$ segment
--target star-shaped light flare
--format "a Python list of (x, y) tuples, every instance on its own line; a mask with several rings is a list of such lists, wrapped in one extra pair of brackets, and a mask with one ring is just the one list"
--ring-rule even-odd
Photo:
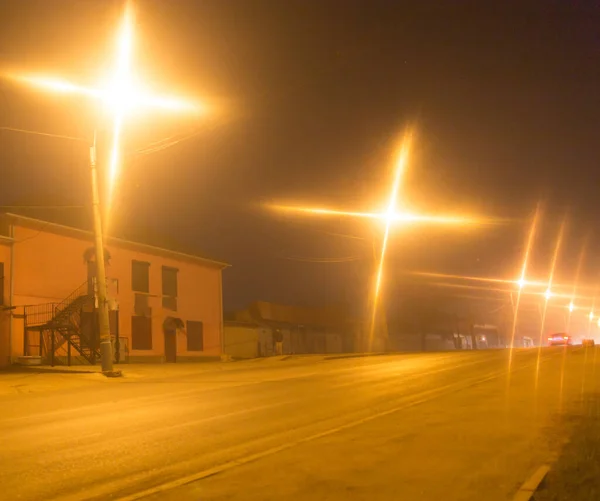
[(377, 316), (377, 311), (383, 279), (386, 254), (390, 237), (393, 229), (397, 226), (405, 226), (413, 224), (434, 224), (463, 226), (472, 225), (488, 224), (495, 221), (488, 219), (449, 215), (429, 215), (397, 209), (402, 205), (400, 198), (401, 184), (406, 168), (414, 134), (409, 130), (403, 137), (395, 163), (394, 171), (385, 210), (368, 212), (340, 210), (318, 207), (310, 207), (276, 204), (270, 204), (268, 208), (277, 212), (309, 216), (340, 217), (371, 220), (383, 223), (383, 232), (381, 248), (376, 268), (373, 289), (373, 302), (371, 324), (369, 338), (369, 343), (372, 344)]
[(112, 141), (107, 180), (108, 191), (107, 196), (107, 213), (111, 203), (114, 186), (118, 176), (120, 160), (119, 154), (121, 137), (124, 119), (134, 111), (150, 109), (181, 113), (196, 114), (204, 113), (205, 109), (201, 104), (172, 97), (155, 95), (145, 90), (141, 84), (135, 79), (132, 69), (132, 57), (134, 41), (134, 13), (131, 2), (127, 2), (117, 38), (116, 56), (112, 73), (107, 77), (105, 85), (94, 87), (88, 87), (76, 84), (59, 78), (29, 74), (12, 74), (8, 76), (12, 79), (43, 90), (59, 93), (77, 94), (99, 100), (104, 106), (112, 121)]

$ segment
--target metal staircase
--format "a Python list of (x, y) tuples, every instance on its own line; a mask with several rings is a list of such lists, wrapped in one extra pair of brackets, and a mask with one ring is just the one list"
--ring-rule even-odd
[[(85, 363), (94, 364), (100, 356), (95, 318), (94, 297), (90, 292), (88, 281), (86, 281), (62, 301), (58, 303), (49, 303), (29, 306), (25, 306), (25, 351), (28, 355), (32, 348), (39, 348), (39, 355), (45, 358), (47, 362), (52, 364), (63, 363), (71, 364), (74, 358), (76, 363)], [(39, 339), (39, 345), (31, 344), (33, 337)], [(87, 312), (90, 321), (85, 325), (84, 316)]]

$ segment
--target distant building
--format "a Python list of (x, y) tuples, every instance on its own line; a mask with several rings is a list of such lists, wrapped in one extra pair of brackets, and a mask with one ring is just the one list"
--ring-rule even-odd
[[(97, 307), (95, 295), (95, 256), (92, 233), (86, 231), (13, 214), (0, 214), (0, 355), (0, 364), (5, 365), (24, 356), (41, 356), (45, 362), (66, 363), (94, 363), (98, 358)], [(160, 362), (191, 361), (220, 356), (222, 352), (222, 271), (228, 264), (197, 256), (109, 237), (105, 240), (106, 252), (110, 257), (107, 273), (112, 335), (116, 349), (115, 362), (138, 361)]]
[(371, 342), (368, 341), (369, 325), (367, 321), (353, 318), (346, 309), (337, 307), (307, 308), (258, 301), (253, 303), (246, 309), (228, 314), (224, 329), (225, 352), (233, 357), (243, 352), (245, 357), (259, 356), (268, 356), (273, 354), (272, 332), (278, 328), (283, 334), (283, 354), (324, 354), (386, 351), (386, 337), (378, 331)]

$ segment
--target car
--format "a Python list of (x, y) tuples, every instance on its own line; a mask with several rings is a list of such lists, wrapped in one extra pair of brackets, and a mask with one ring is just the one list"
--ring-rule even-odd
[(582, 342), (582, 346), (594, 347), (595, 346), (595, 342), (594, 339), (583, 339)]
[(569, 334), (565, 333), (557, 333), (548, 337), (548, 346), (567, 345), (572, 345), (572, 338)]

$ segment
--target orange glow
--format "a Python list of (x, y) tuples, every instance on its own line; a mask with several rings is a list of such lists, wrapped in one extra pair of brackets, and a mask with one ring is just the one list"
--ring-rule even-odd
[(135, 91), (132, 86), (131, 67), (131, 56), (133, 41), (133, 12), (129, 3), (126, 7), (123, 21), (118, 38), (117, 47), (117, 60), (113, 78), (108, 95), (107, 104), (113, 115), (113, 136), (109, 163), (106, 206), (107, 221), (110, 213), (115, 185), (118, 176), (119, 160), (119, 147), (123, 116), (131, 107), (135, 96)]
[(536, 210), (529, 229), (525, 251), (523, 257), (523, 261), (521, 265), (521, 272), (517, 283), (519, 287), (516, 296), (516, 301), (513, 301), (513, 294), (510, 295), (512, 308), (513, 308), (513, 318), (511, 332), (511, 339), (509, 349), (507, 380), (507, 386), (510, 387), (511, 370), (513, 357), (514, 343), (516, 332), (518, 318), (518, 314), (524, 285), (526, 285), (525, 277), (529, 261), (530, 255), (534, 242), (540, 215), (540, 206), (538, 202)]
[(518, 313), (523, 287), (527, 284), (525, 277), (529, 261), (530, 254), (534, 243), (538, 223), (540, 215), (540, 208), (538, 204), (531, 224), (529, 230), (523, 260), (521, 267), (520, 277), (516, 282), (519, 287), (513, 313), (513, 320), (511, 332), (511, 338), (509, 358), (509, 375), (512, 361), (512, 352), (514, 345), (514, 340), (516, 332)]
[(132, 56), (134, 40), (134, 14), (132, 6), (129, 1), (126, 6), (122, 22), (118, 33), (116, 58), (113, 73), (109, 76), (107, 85), (91, 88), (74, 84), (64, 80), (51, 77), (31, 75), (9, 75), (10, 78), (34, 87), (53, 92), (79, 94), (100, 100), (104, 105), (112, 120), (112, 142), (109, 159), (108, 173), (107, 216), (109, 211), (115, 184), (118, 178), (120, 162), (120, 145), (121, 135), (125, 118), (131, 115), (133, 110), (154, 109), (195, 114), (204, 112), (204, 108), (199, 104), (171, 97), (154, 96), (145, 91), (134, 79), (132, 72)]
[(396, 167), (388, 205), (387, 216), (384, 233), (376, 276), (374, 294), (374, 300), (372, 312), (371, 326), (369, 336), (369, 350), (371, 347), (375, 331), (377, 310), (384, 268), (384, 264), (391, 226), (393, 222), (394, 213), (397, 202), (400, 183), (404, 172), (411, 143), (412, 137), (412, 133), (408, 133), (404, 138), (396, 164)]
[(538, 354), (537, 355), (535, 377), (535, 389), (537, 390), (538, 385), (541, 360), (541, 355), (542, 343), (546, 321), (548, 305), (548, 301), (552, 295), (550, 291), (552, 286), (556, 265), (560, 251), (564, 234), (566, 223), (566, 219), (563, 218), (556, 241), (551, 263), (550, 268), (548, 283), (547, 295), (542, 310), (539, 338)]
[(571, 318), (575, 308), (574, 300), (576, 299), (577, 290), (579, 283), (581, 272), (582, 267), (585, 257), (586, 253), (586, 249), (589, 236), (588, 234), (583, 244), (579, 255), (575, 278), (572, 288), (571, 299), (568, 307), (569, 313), (566, 324), (566, 331), (568, 332), (570, 328)]
[(369, 338), (370, 344), (373, 339), (377, 315), (377, 309), (384, 276), (384, 264), (392, 229), (397, 225), (405, 227), (410, 224), (436, 224), (465, 226), (495, 223), (499, 220), (453, 215), (428, 215), (398, 209), (400, 196), (400, 190), (402, 177), (405, 171), (412, 140), (412, 132), (408, 131), (403, 139), (396, 162), (390, 192), (385, 211), (371, 211), (341, 210), (322, 207), (309, 207), (297, 205), (271, 204), (266, 205), (267, 208), (276, 212), (309, 216), (340, 217), (384, 222), (382, 244), (374, 279), (372, 317)]
[(30, 75), (15, 75), (11, 77), (17, 81), (31, 86), (58, 93), (64, 93), (79, 94), (96, 98), (102, 98), (104, 94), (100, 91), (73, 84), (67, 81), (50, 77)]
[(396, 223), (408, 224), (413, 223), (450, 224), (461, 225), (471, 225), (484, 224), (487, 222), (482, 218), (478, 218), (463, 216), (429, 215), (406, 212), (398, 212), (393, 208), (383, 212), (369, 212), (347, 211), (323, 208), (318, 208), (272, 204), (267, 207), (274, 210), (282, 212), (330, 216), (371, 219), (384, 221), (386, 225)]

